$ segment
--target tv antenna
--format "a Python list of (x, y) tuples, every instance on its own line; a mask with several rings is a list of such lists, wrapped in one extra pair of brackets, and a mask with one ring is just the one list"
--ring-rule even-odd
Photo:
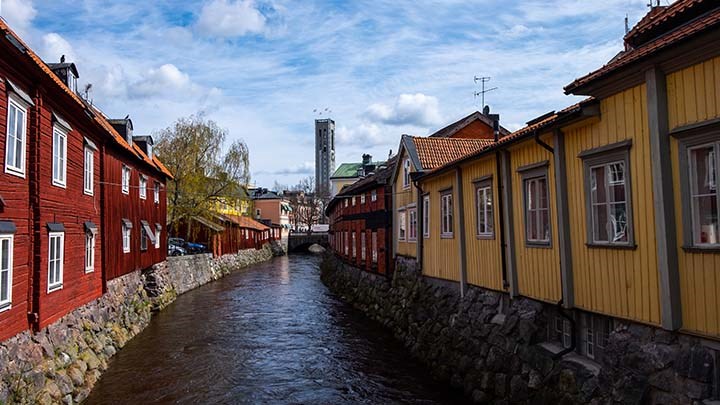
[(478, 91), (474, 92), (474, 96), (476, 99), (479, 95), (481, 98), (481, 102), (483, 109), (485, 105), (485, 94), (491, 91), (499, 89), (495, 87), (487, 89), (485, 88), (485, 84), (491, 80), (491, 77), (481, 77), (475, 76), (473, 81), (477, 84), (479, 81), (481, 84), (481, 91), (477, 92)]

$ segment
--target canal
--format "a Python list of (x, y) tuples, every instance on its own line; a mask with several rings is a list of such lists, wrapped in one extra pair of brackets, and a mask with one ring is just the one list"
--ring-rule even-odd
[(434, 383), (423, 366), (409, 358), (407, 352), (386, 330), (331, 294), (319, 280), (318, 258), (313, 256), (291, 256), (276, 259), (233, 274), (181, 296), (171, 305), (153, 318), (150, 325), (115, 356), (86, 403), (90, 404), (203, 403), (248, 403), (331, 404), (354, 403), (379, 404), (440, 404), (461, 403), (462, 399), (442, 385)]

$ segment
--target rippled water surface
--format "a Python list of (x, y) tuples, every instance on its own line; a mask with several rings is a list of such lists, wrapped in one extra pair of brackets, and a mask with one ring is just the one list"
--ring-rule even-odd
[(406, 351), (388, 332), (331, 294), (319, 280), (318, 258), (311, 256), (291, 256), (277, 259), (231, 275), (181, 296), (169, 307), (154, 317), (149, 327), (134, 339), (111, 360), (109, 370), (105, 373), (86, 404), (199, 403), (255, 403), (330, 404), (353, 403), (383, 404), (396, 403), (432, 404), (462, 403), (462, 399), (431, 380), (423, 366), (409, 359)]

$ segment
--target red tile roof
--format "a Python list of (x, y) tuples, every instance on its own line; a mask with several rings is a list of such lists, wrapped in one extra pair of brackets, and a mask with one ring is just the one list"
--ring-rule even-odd
[[(599, 69), (575, 80), (564, 88), (566, 94), (570, 94), (580, 87), (588, 84), (633, 63), (709, 29), (720, 25), (720, 6), (716, 6), (712, 10), (698, 17), (687, 22), (681, 22), (679, 26), (659, 35), (655, 38), (640, 44), (635, 48), (622, 52), (607, 64)], [(674, 20), (682, 21), (678, 16), (701, 4), (714, 6), (717, 1), (701, 0), (680, 0), (659, 12), (654, 12), (652, 16), (644, 18), (627, 36), (630, 41), (642, 33), (646, 33), (662, 24), (670, 23)]]
[(415, 145), (420, 162), (424, 170), (431, 170), (437, 167), (475, 152), (494, 142), (493, 140), (485, 139), (438, 138), (424, 137), (411, 137)]
[[(105, 116), (99, 109), (86, 103), (62, 81), (38, 55), (10, 28), (4, 20), (0, 18), (0, 30), (5, 32), (13, 38), (25, 48), (27, 54), (35, 65), (39, 67), (46, 76), (52, 80), (61, 90), (69, 96), (83, 108), (90, 110), (93, 114), (93, 120), (102, 127), (119, 146), (127, 152), (142, 160), (149, 161), (143, 152), (138, 153), (137, 148), (128, 144), (124, 138), (114, 129)], [(170, 171), (158, 161), (159, 164), (149, 163), (162, 173), (172, 179)]]

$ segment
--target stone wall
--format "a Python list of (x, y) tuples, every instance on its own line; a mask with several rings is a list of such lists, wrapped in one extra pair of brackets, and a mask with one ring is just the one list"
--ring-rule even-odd
[(175, 300), (178, 295), (220, 278), (236, 270), (270, 259), (277, 249), (267, 245), (261, 250), (244, 250), (235, 255), (227, 255), (214, 260), (210, 255), (172, 257), (144, 272), (138, 271), (108, 282), (108, 291), (100, 298), (70, 313), (58, 321), (36, 333), (27, 331), (0, 343), (0, 404), (41, 404), (62, 403), (69, 404), (82, 402), (108, 366), (108, 360), (130, 340), (149, 324), (153, 310), (160, 310)]
[(460, 297), (458, 284), (422, 277), (413, 260), (399, 259), (392, 279), (360, 271), (327, 254), (322, 265), (322, 279), (329, 288), (369, 316), (389, 328), (414, 356), (426, 364), (437, 379), (449, 382), (477, 403), (523, 403), (560, 404), (583, 403), (606, 404), (610, 403), (709, 404), (713, 391), (715, 353), (707, 341), (638, 324), (618, 321), (605, 350), (605, 360), (600, 364), (572, 352), (560, 357), (555, 355), (562, 348), (547, 341), (548, 320), (555, 318), (559, 310), (555, 306), (523, 298), (510, 300), (505, 294), (471, 286), (464, 298)]

